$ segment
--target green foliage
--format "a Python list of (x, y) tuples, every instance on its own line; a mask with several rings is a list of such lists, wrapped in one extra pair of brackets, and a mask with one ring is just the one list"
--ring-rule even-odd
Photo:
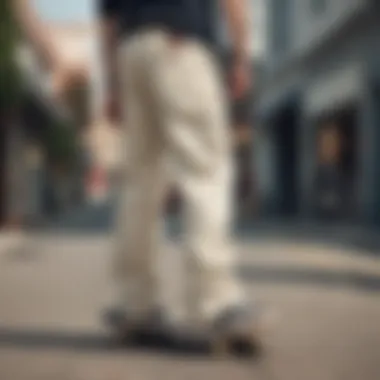
[[(12, 9), (12, 0), (0, 0), (0, 114), (9, 110), (17, 108), (24, 101), (23, 86), (24, 82), (20, 71), (15, 59), (16, 48), (19, 38), (19, 30), (15, 21)], [(51, 163), (69, 169), (76, 161), (78, 148), (75, 128), (69, 125), (65, 121), (59, 120), (55, 117), (56, 121), (51, 119), (45, 127), (41, 137), (48, 156)]]
[(11, 9), (11, 0), (0, 0), (0, 104), (2, 108), (11, 107), (20, 99), (20, 77), (18, 68), (15, 62), (15, 52), (18, 36), (17, 28), (13, 16)]
[(51, 122), (45, 129), (42, 137), (48, 158), (51, 164), (60, 166), (66, 170), (69, 170), (76, 164), (78, 155), (78, 144), (76, 132), (74, 127), (63, 122)]

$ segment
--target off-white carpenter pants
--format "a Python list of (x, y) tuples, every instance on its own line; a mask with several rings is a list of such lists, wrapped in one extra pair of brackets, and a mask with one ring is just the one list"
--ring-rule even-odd
[[(234, 171), (232, 163), (230, 130), (226, 113), (227, 109), (221, 75), (212, 55), (204, 46), (194, 40), (186, 40), (176, 43), (164, 31), (150, 30), (139, 34), (126, 41), (120, 49), (121, 84), (125, 109), (126, 152), (128, 156), (128, 179), (122, 194), (117, 231), (116, 274), (125, 307), (139, 318), (158, 303), (158, 291), (160, 287), (154, 268), (161, 248), (163, 209), (166, 190), (171, 181), (178, 186), (184, 199), (184, 247), (186, 254), (186, 273), (188, 289), (186, 300), (189, 314), (204, 320), (210, 320), (225, 309), (243, 302), (242, 290), (233, 273), (234, 261), (230, 233), (232, 217), (232, 176)], [(167, 276), (172, 276), (168, 268)]]

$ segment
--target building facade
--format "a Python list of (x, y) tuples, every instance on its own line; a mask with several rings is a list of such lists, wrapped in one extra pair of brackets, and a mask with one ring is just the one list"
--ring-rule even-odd
[(257, 122), (260, 127), (260, 150), (258, 161), (262, 163), (260, 167), (261, 201), (263, 212), (283, 216), (293, 216), (322, 217), (373, 223), (380, 220), (380, 184), (378, 170), (380, 155), (380, 77), (378, 67), (380, 59), (380, 14), (378, 2), (370, 0), (271, 0), (267, 2), (268, 26), (268, 44), (264, 86), (260, 88), (256, 105)]

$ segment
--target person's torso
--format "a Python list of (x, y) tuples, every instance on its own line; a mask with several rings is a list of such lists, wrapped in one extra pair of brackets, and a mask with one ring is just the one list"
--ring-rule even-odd
[(146, 27), (158, 27), (167, 29), (173, 32), (195, 37), (209, 43), (213, 43), (215, 35), (215, 18), (216, 14), (214, 9), (215, 3), (211, 0), (119, 0), (120, 8), (119, 16), (120, 20), (121, 32), (125, 35), (131, 34)]

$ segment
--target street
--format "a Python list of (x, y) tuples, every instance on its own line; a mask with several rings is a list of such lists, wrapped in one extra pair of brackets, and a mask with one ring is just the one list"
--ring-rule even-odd
[[(266, 353), (257, 361), (218, 360), (193, 353), (167, 351), (163, 348), (117, 348), (101, 323), (101, 313), (109, 303), (111, 291), (110, 273), (111, 239), (104, 230), (74, 232), (63, 228), (52, 231), (37, 232), (26, 237), (16, 249), (0, 250), (0, 380), (144, 380), (199, 379), (332, 380), (375, 380), (380, 378), (380, 260), (358, 252), (310, 243), (292, 242), (258, 237), (239, 239), (239, 270), (250, 294), (261, 300), (275, 311), (278, 318), (276, 328), (265, 337)], [(176, 302), (181, 287), (172, 285), (181, 283), (181, 256), (177, 244), (171, 240), (161, 266), (166, 292), (166, 302)]]

